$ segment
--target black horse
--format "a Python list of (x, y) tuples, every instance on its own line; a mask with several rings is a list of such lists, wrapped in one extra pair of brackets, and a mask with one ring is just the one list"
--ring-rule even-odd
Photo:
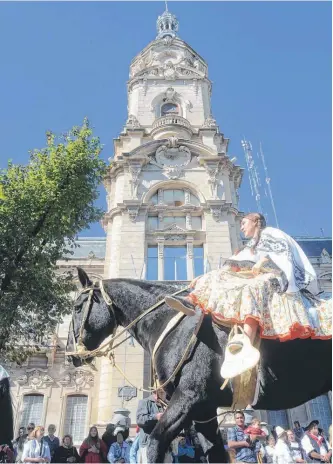
[[(217, 327), (209, 316), (205, 316), (203, 323), (197, 337), (197, 341), (175, 379), (166, 386), (166, 394), (169, 399), (168, 407), (151, 434), (148, 451), (148, 462), (163, 462), (165, 454), (172, 440), (185, 428), (189, 427), (194, 420), (196, 430), (205, 437), (202, 444), (210, 462), (228, 462), (221, 437), (217, 432), (218, 423), (216, 419), (203, 425), (197, 421), (205, 421), (215, 416), (218, 407), (230, 407), (232, 403), (232, 391), (229, 385), (223, 390), (219, 389), (223, 381), (219, 373), (228, 336), (228, 329)], [(254, 408), (274, 410), (295, 407), (330, 390), (332, 380), (331, 341), (311, 340), (296, 340), (285, 343), (274, 341), (262, 340), (261, 348), (262, 358), (260, 370), (260, 382)], [(67, 344), (67, 352), (73, 351), (73, 337), (78, 341), (80, 331), (82, 341), (88, 350), (96, 349), (113, 331), (117, 325), (125, 327), (146, 310), (167, 295), (174, 294), (179, 288), (176, 283), (152, 282), (129, 279), (111, 279), (104, 281), (104, 289), (112, 301), (112, 307), (108, 306), (97, 286), (94, 292), (87, 312), (88, 293), (81, 293), (75, 303), (72, 323)], [(185, 317), (178, 325), (164, 340), (155, 357), (156, 371), (161, 384), (172, 375), (183, 354), (196, 327), (201, 313), (198, 309), (194, 317)], [(170, 319), (176, 315), (175, 311), (163, 304), (136, 323), (129, 331), (142, 347), (151, 354), (157, 341)], [(92, 288), (93, 284), (83, 270), (79, 269), (79, 278), (83, 287)], [(82, 365), (81, 357), (73, 356), (72, 360), (75, 366)]]

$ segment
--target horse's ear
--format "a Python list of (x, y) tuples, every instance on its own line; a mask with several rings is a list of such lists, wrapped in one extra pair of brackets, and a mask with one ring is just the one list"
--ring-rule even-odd
[(88, 287), (92, 285), (92, 283), (89, 278), (87, 274), (82, 268), (78, 267), (77, 266), (79, 280), (83, 288)]

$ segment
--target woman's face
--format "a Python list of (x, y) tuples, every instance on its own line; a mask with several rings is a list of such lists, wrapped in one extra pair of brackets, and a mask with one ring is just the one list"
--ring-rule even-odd
[(116, 440), (117, 438), (117, 443), (122, 444), (124, 440), (123, 437), (124, 436), (120, 433), (117, 433)]
[(293, 442), (295, 441), (295, 437), (293, 432), (292, 431), (288, 431), (287, 433), (288, 439), (289, 442)]
[(93, 427), (90, 432), (91, 437), (95, 438), (97, 435), (97, 429), (94, 427)]
[(275, 441), (274, 437), (270, 437), (268, 441), (269, 446), (274, 447), (275, 445)]
[(39, 429), (36, 433), (36, 438), (38, 439), (43, 437), (44, 435), (44, 428)]
[(252, 220), (248, 218), (244, 217), (241, 223), (241, 231), (247, 239), (253, 237), (255, 231), (256, 225), (256, 223)]
[(71, 441), (70, 437), (67, 437), (67, 435), (64, 439), (64, 445), (68, 447), (71, 445)]
[(23, 427), (24, 428), (20, 428), (19, 431), (19, 435), (21, 436), (25, 434), (25, 428)]

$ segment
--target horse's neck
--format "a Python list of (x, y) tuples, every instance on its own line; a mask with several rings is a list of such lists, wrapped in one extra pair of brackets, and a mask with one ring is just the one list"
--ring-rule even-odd
[[(108, 281), (107, 280), (108, 292), (116, 308), (115, 312), (118, 324), (125, 328), (133, 321), (158, 302), (162, 300), (167, 293), (173, 293), (172, 289), (168, 290), (162, 286), (140, 282), (141, 281), (117, 279)], [(145, 316), (136, 324), (132, 327), (129, 331), (141, 346), (148, 350), (152, 350), (160, 333), (160, 328), (166, 324), (168, 320), (172, 317), (173, 313), (170, 309), (160, 307)]]

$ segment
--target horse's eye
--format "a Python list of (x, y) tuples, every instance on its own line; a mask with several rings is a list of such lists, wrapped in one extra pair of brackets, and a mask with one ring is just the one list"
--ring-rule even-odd
[(81, 304), (77, 305), (74, 304), (74, 308), (75, 312), (80, 312), (81, 308)]

